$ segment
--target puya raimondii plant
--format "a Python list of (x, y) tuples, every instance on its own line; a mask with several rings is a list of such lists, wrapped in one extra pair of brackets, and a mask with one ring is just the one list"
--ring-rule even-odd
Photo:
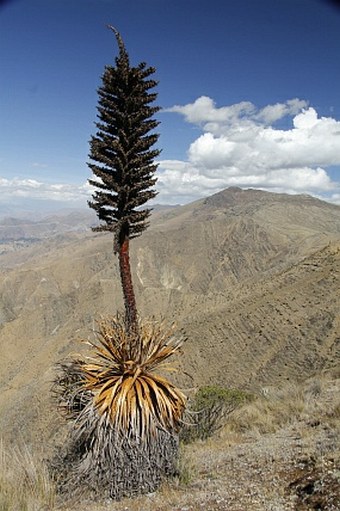
[(142, 62), (136, 67), (131, 66), (129, 57), (120, 34), (114, 27), (109, 26), (116, 38), (119, 50), (114, 66), (106, 66), (99, 91), (97, 131), (90, 141), (90, 167), (94, 177), (88, 181), (95, 189), (89, 206), (96, 211), (100, 224), (95, 230), (112, 232), (114, 241), (114, 251), (118, 256), (125, 310), (123, 314), (100, 319), (95, 342), (89, 341), (91, 352), (89, 356), (75, 358), (61, 364), (57, 384), (59, 404), (73, 424), (68, 451), (62, 462), (70, 468), (61, 479), (61, 486), (70, 489), (85, 486), (89, 489), (117, 498), (155, 490), (164, 477), (175, 473), (178, 453), (178, 434), (187, 399), (181, 391), (159, 372), (170, 368), (168, 358), (179, 352), (183, 338), (175, 336), (174, 328), (153, 320), (143, 320), (138, 316), (130, 266), (129, 249), (130, 240), (140, 235), (147, 227), (151, 210), (142, 206), (157, 195), (155, 189), (157, 165), (154, 160), (161, 152), (153, 147), (159, 137), (154, 131), (159, 122), (153, 116), (160, 108), (153, 105), (157, 95), (153, 90), (158, 83), (151, 77), (156, 70)]

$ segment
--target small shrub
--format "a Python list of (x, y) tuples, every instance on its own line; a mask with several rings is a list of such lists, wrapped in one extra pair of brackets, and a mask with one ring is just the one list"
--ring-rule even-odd
[(226, 423), (226, 417), (241, 405), (251, 399), (251, 395), (243, 391), (235, 389), (230, 389), (213, 385), (215, 386), (206, 386), (199, 389), (188, 408), (186, 422), (181, 431), (180, 438), (185, 444), (196, 440), (205, 440), (221, 428)]

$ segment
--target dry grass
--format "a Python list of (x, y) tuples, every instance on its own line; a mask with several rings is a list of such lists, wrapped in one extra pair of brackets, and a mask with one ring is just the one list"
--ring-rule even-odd
[(317, 416), (328, 414), (336, 416), (339, 405), (338, 401), (332, 404), (331, 408), (325, 409), (324, 403), (319, 398), (324, 389), (328, 385), (327, 379), (319, 378), (309, 380), (303, 384), (290, 383), (280, 388), (271, 387), (263, 388), (260, 393), (257, 399), (237, 410), (231, 417), (228, 423), (227, 428), (233, 431), (256, 434), (261, 434), (274, 433), (280, 428), (293, 423), (295, 421), (304, 419), (308, 417), (314, 417), (315, 421)]
[(0, 441), (0, 511), (32, 511), (45, 510), (47, 511), (55, 509), (56, 497), (56, 492), (54, 484), (51, 480), (46, 466), (24, 445), (20, 447), (5, 447), (2, 441)]

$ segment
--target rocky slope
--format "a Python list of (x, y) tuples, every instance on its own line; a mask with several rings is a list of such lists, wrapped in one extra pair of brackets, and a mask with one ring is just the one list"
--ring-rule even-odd
[[(170, 321), (175, 320), (188, 337), (177, 378), (185, 388), (212, 383), (255, 389), (264, 385), (304, 378), (339, 363), (340, 207), (305, 196), (290, 196), (232, 188), (186, 206), (155, 211), (150, 229), (132, 244), (132, 259), (138, 304), (142, 315), (166, 316)], [(0, 313), (1, 356), (0, 363), (0, 428), (5, 436), (19, 434), (29, 439), (54, 435), (58, 428), (49, 393), (55, 362), (81, 348), (75, 340), (93, 335), (94, 321), (99, 314), (110, 314), (123, 307), (117, 264), (112, 252), (112, 239), (107, 235), (69, 231), (43, 240), (33, 246), (24, 246), (1, 254)]]

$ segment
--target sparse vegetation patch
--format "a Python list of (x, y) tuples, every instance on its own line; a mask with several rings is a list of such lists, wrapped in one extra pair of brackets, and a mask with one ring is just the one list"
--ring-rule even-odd
[(32, 453), (27, 446), (23, 445), (12, 447), (6, 447), (0, 440), (0, 511), (33, 511), (42, 510), (51, 511), (55, 509), (56, 501), (56, 489), (46, 466), (36, 457)]
[(180, 436), (183, 442), (188, 443), (197, 440), (204, 440), (211, 436), (222, 427), (224, 426), (228, 416), (237, 408), (244, 403), (252, 399), (252, 394), (236, 389), (230, 389), (215, 385), (200, 387), (189, 405), (184, 425), (182, 428)]

